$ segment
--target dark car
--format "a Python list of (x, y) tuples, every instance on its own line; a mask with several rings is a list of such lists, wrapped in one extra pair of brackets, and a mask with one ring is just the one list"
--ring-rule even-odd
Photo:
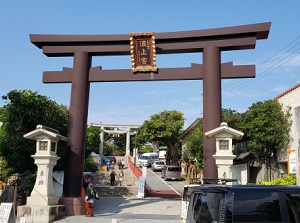
[(107, 156), (106, 158), (110, 160), (111, 163), (116, 163), (116, 161), (117, 161), (115, 156)]
[(193, 191), (191, 195), (188, 208), (187, 219), (188, 223), (221, 222), (227, 223), (242, 222), (299, 222), (300, 216), (300, 187), (296, 186), (287, 186), (237, 185), (205, 185), (192, 188)]
[(102, 159), (102, 164), (106, 164), (109, 159), (105, 156), (103, 156)]
[(106, 164), (108, 160), (109, 161), (111, 162), (109, 163), (116, 163), (116, 157), (114, 156), (103, 156), (102, 159), (102, 164)]

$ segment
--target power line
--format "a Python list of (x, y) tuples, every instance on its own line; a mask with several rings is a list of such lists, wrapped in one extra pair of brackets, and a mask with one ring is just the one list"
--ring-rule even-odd
[[(300, 47), (295, 50), (291, 52), (287, 52), (293, 49), (300, 44), (300, 41), (298, 42), (288, 49), (287, 48), (290, 46), (300, 38), (300, 35), (297, 37), (282, 49), (274, 55), (264, 62), (258, 66), (257, 78), (249, 80), (241, 79), (237, 81), (234, 83), (228, 83), (223, 86), (223, 90), (224, 89), (230, 88), (232, 92), (235, 88), (243, 88), (261, 79), (272, 72), (280, 67), (292, 59), (300, 54), (300, 52), (296, 52), (300, 49)], [(281, 53), (286, 49), (288, 50), (284, 53)]]
[[(245, 82), (236, 87), (237, 88), (243, 88), (252, 84), (260, 80), (269, 74), (278, 69), (285, 64), (300, 54), (300, 52), (297, 52), (299, 53), (293, 55), (293, 54), (295, 51), (292, 53), (277, 64), (277, 66), (275, 66), (270, 70), (267, 71), (263, 74), (262, 74), (256, 78), (249, 80), (248, 80)], [(297, 50), (299, 50), (300, 48), (300, 47), (296, 49)], [(291, 57), (289, 56), (294, 55)]]

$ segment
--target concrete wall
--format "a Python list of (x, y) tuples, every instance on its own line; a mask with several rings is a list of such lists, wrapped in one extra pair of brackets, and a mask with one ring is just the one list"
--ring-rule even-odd
[(235, 179), (239, 180), (239, 181), (242, 185), (246, 185), (248, 182), (248, 176), (247, 163), (242, 163), (244, 164), (238, 164), (234, 165), (231, 167), (232, 173), (232, 178)]
[[(300, 161), (299, 152), (300, 128), (300, 83), (289, 90), (277, 97), (278, 101), (282, 104), (283, 108), (286, 109), (291, 108), (291, 118), (292, 124), (291, 128), (290, 135), (292, 139), (289, 145), (287, 145), (287, 148), (295, 149), (296, 153), (296, 159), (297, 177), (298, 175), (299, 176), (300, 170), (299, 159)], [(298, 177), (297, 178), (297, 184), (300, 185), (300, 178)]]

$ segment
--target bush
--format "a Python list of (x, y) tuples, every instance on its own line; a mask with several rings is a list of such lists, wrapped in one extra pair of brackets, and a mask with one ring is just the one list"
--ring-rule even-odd
[(283, 178), (279, 178), (273, 181), (264, 181), (259, 184), (264, 185), (296, 185), (296, 176), (295, 174), (291, 174)]
[(99, 168), (99, 165), (98, 164), (93, 157), (89, 157), (85, 160), (84, 171), (85, 172), (97, 172)]

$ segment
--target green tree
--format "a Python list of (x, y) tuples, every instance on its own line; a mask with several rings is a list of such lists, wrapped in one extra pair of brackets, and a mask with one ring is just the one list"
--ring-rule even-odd
[(248, 151), (253, 151), (255, 154), (258, 160), (265, 161), (267, 166), (271, 168), (272, 161), (277, 161), (276, 150), (283, 148), (290, 142), (290, 137), (289, 135), (291, 123), (290, 118), (290, 110), (283, 110), (278, 100), (266, 100), (268, 101), (254, 103), (242, 116), (242, 119), (240, 127), (242, 132), (245, 134), (244, 138), (247, 142)]
[[(242, 114), (236, 111), (229, 108), (223, 108), (222, 111), (222, 122), (226, 122), (228, 125), (228, 127), (238, 130), (240, 130), (240, 125), (242, 118)], [(236, 154), (239, 154), (246, 151), (247, 149), (244, 145), (241, 140), (237, 140), (233, 139), (234, 151), (232, 151)]]
[(88, 157), (92, 152), (99, 153), (100, 137), (100, 133), (102, 132), (101, 128), (93, 126), (89, 126), (87, 129), (86, 138), (86, 145), (85, 158), (89, 158)]
[(140, 146), (138, 152), (140, 154), (151, 152), (153, 151), (153, 149), (152, 145), (142, 145), (144, 146)]
[(171, 111), (166, 110), (160, 113), (152, 115), (148, 121), (147, 119), (139, 129), (137, 136), (137, 141), (144, 141), (152, 143), (154, 142), (158, 144), (158, 146), (162, 145), (166, 145), (168, 148), (167, 153), (169, 158), (171, 158), (174, 160), (180, 159), (180, 147), (179, 136), (182, 132), (182, 129), (184, 124), (184, 120), (183, 113), (175, 110)]
[[(38, 124), (44, 125), (58, 130), (62, 135), (66, 135), (67, 131), (68, 109), (64, 105), (59, 105), (45, 96), (38, 95), (38, 93), (27, 90), (13, 90), (1, 98), (7, 103), (1, 110), (0, 115), (0, 119), (3, 124), (0, 130), (0, 156), (5, 160), (7, 168), (10, 170), (8, 175), (15, 172), (22, 173), (27, 170), (34, 171), (36, 170), (36, 165), (34, 164), (34, 160), (31, 155), (35, 154), (36, 145), (34, 141), (23, 138), (23, 135), (35, 129)], [(61, 158), (55, 168), (62, 169), (65, 157), (66, 146), (66, 142), (59, 142), (58, 154)]]
[(125, 134), (121, 134), (116, 137), (114, 137), (114, 144), (116, 147), (116, 151), (114, 153), (117, 155), (125, 155), (126, 149), (126, 139), (127, 135)]
[(118, 148), (112, 141), (106, 141), (104, 142), (103, 155), (105, 156), (109, 156), (113, 155)]
[(227, 108), (223, 108), (222, 111), (222, 121), (227, 123), (230, 128), (237, 129), (239, 128), (239, 125), (242, 119), (242, 114), (234, 110)]
[[(104, 143), (103, 154), (107, 156), (114, 155), (121, 155), (119, 156), (125, 155), (126, 145), (126, 134), (112, 134), (104, 132)], [(111, 131), (115, 130), (113, 127), (108, 127), (105, 129)], [(117, 130), (122, 130), (120, 129), (119, 129)]]
[(199, 168), (203, 169), (203, 163), (204, 165), (203, 158), (203, 122), (200, 122), (199, 124), (192, 134), (188, 137), (186, 145), (186, 149), (184, 150), (183, 159), (186, 161), (190, 160), (192, 157), (192, 159), (196, 159), (196, 166)]

